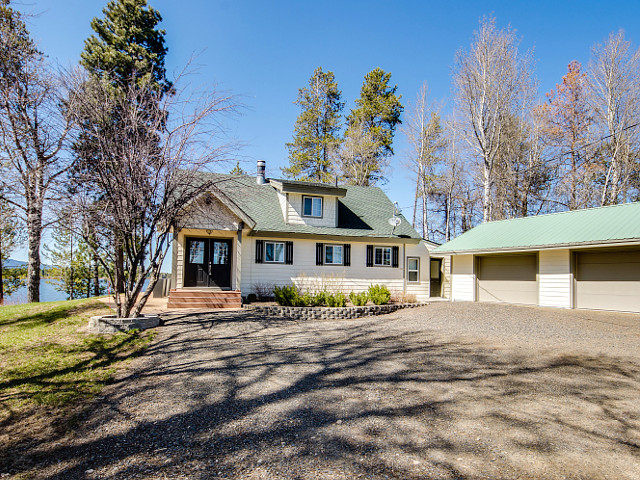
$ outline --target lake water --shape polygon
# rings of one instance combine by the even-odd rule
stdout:
[[[56,290],[57,281],[52,279],[41,279],[40,284],[40,301],[45,302],[67,300],[68,298],[67,293]],[[5,296],[5,305],[21,304],[27,302],[27,289],[25,285],[19,289],[10,296]],[[143,288],[146,288],[148,284],[148,280],[143,284]]]
[[[44,302],[65,300],[69,299],[66,293],[56,290],[56,280],[48,279],[41,279],[40,284],[40,301]],[[5,296],[5,303],[6,305],[27,303],[27,288],[25,286],[20,288],[10,296]]]

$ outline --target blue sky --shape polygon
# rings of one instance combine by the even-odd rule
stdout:
[[[294,104],[298,89],[305,86],[314,69],[319,66],[334,72],[345,101],[347,114],[358,96],[364,75],[377,66],[390,72],[404,103],[413,101],[422,83],[428,82],[432,98],[445,101],[444,114],[451,108],[451,69],[456,51],[468,47],[481,15],[494,14],[500,27],[511,25],[522,39],[521,49],[534,48],[541,97],[560,81],[568,63],[574,59],[586,64],[593,44],[602,41],[611,31],[623,28],[634,43],[640,40],[640,1],[545,1],[349,1],[168,0],[148,0],[162,15],[168,49],[167,68],[170,75],[181,68],[193,54],[197,54],[197,75],[191,82],[199,84],[217,83],[223,89],[240,95],[245,108],[241,116],[228,123],[232,132],[245,146],[238,154],[244,169],[253,172],[257,158],[266,160],[268,176],[280,176],[279,168],[288,164],[285,142],[290,141],[298,109]],[[90,20],[101,15],[107,0],[21,0],[16,6],[37,16],[29,21],[28,28],[44,52],[62,66],[76,65],[85,40],[91,33]],[[412,205],[412,183],[404,166],[406,147],[402,134],[398,131],[394,145],[396,156],[392,160],[388,183],[381,187],[403,207]],[[12,256],[23,260],[27,253],[21,250]],[[403,208],[404,215],[411,218],[412,208]]]

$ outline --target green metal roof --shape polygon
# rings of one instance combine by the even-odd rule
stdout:
[[[585,245],[608,244],[640,241],[640,201],[626,204],[557,213],[484,223],[431,251],[436,254],[494,251],[511,251],[541,249]]]
[[[257,185],[255,176],[203,173],[202,178],[214,182],[213,194],[218,187],[223,195],[255,222],[253,234],[274,235],[279,233],[303,236],[314,236],[318,235],[331,236],[363,237],[410,240],[414,244],[421,238],[406,219],[400,214],[401,224],[394,229],[388,222],[394,210],[393,204],[379,187],[339,186],[347,191],[343,198],[338,198],[338,227],[322,227],[286,224],[275,188],[271,184]],[[278,182],[290,182],[287,180],[278,180]]]

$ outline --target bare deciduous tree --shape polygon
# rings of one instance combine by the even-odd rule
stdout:
[[[379,157],[377,153],[380,147],[369,131],[364,128],[362,124],[354,123],[346,133],[343,141],[339,148],[335,151],[334,155],[336,159],[334,163],[338,165],[344,179],[348,185],[353,185],[368,186],[384,179],[384,173],[388,165],[388,157]]]
[[[627,201],[630,180],[636,169],[635,160],[639,144],[638,128],[632,127],[640,121],[640,49],[634,50],[630,41],[626,40],[623,31],[610,34],[604,43],[595,45],[592,50],[592,58],[589,64],[591,101],[594,108],[596,120],[601,136],[605,138],[601,150],[605,157],[600,199],[600,205],[614,204]]]
[[[6,168],[0,180],[0,185],[10,203],[20,210],[27,227],[28,245],[27,302],[38,302],[40,297],[40,250],[43,227],[43,217],[46,201],[53,193],[72,163],[60,153],[70,125],[68,118],[64,114],[59,83],[45,63],[43,54],[39,52],[30,38],[20,14],[11,9],[7,0],[0,1],[0,154],[4,157]]]
[[[196,198],[214,186],[201,175],[227,151],[226,146],[214,143],[220,141],[220,115],[234,110],[233,98],[214,91],[196,99],[192,95],[186,103],[183,91],[177,90],[158,101],[158,91],[149,84],[141,83],[124,85],[116,91],[105,81],[81,77],[76,79],[70,104],[72,114],[77,120],[92,119],[82,131],[92,149],[93,164],[86,182],[92,186],[85,196],[81,190],[73,198],[76,207],[95,223],[97,239],[87,238],[87,242],[99,250],[101,262],[113,285],[120,275],[124,280],[124,294],[115,296],[118,317],[138,316],[157,281],[161,266],[169,247],[173,231],[181,228],[185,210]],[[122,243],[125,259],[123,266],[116,262],[111,244],[114,237]],[[103,193],[98,203],[92,196],[95,187]],[[113,111],[119,112],[118,122],[111,121]],[[146,278],[150,282],[143,291]]]
[[[541,112],[544,122],[545,133],[555,149],[554,154],[558,168],[555,197],[557,202],[571,210],[595,205],[594,182],[599,167],[595,162],[594,150],[592,144],[593,111],[588,100],[587,77],[578,61],[569,62],[567,73],[563,76],[562,83],[556,85],[556,89],[547,93],[548,102],[543,105]]]
[[[522,92],[532,88],[532,53],[521,55],[518,51],[518,40],[511,27],[504,30],[497,29],[495,17],[486,17],[481,20],[479,30],[475,32],[473,41],[468,51],[459,51],[456,56],[453,77],[456,105],[462,135],[481,163],[483,192],[483,220],[487,221],[492,219],[492,187],[494,180],[494,167],[499,148],[504,138],[505,122],[506,116],[518,110],[517,106]]]
[[[411,147],[408,162],[409,166],[415,175],[416,181],[414,201],[413,226],[418,230],[418,210],[421,214],[420,224],[423,238],[428,238],[429,231],[428,224],[428,197],[434,193],[437,166],[442,160],[442,153],[445,143],[442,137],[443,131],[437,110],[433,105],[429,105],[427,84],[423,83],[418,93],[415,104],[410,107],[409,118],[405,121],[401,130],[405,135]],[[421,200],[421,208],[418,209],[418,200]]]

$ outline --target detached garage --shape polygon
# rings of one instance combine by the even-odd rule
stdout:
[[[451,300],[493,302],[573,308],[636,312],[640,313],[640,202],[628,204],[484,223],[432,251],[432,256],[450,257]]]
[[[479,301],[537,305],[538,301],[537,268],[537,254],[509,254],[505,255],[477,256],[477,297]]]

